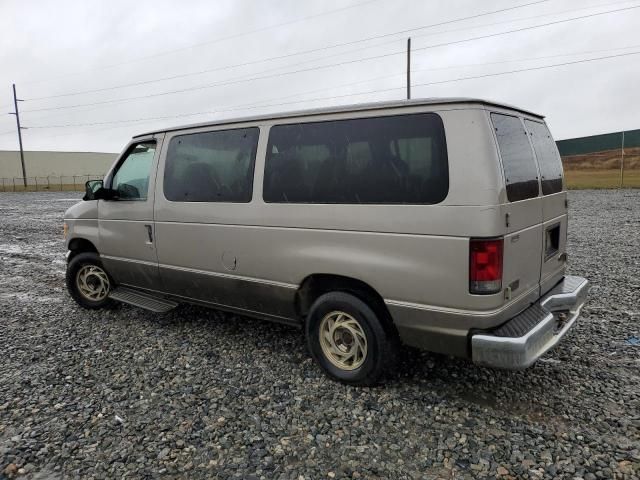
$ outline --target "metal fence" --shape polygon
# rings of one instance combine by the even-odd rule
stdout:
[[[53,176],[26,177],[26,187],[24,178],[20,177],[0,178],[0,192],[48,191],[84,191],[85,181],[104,178],[104,174],[95,174],[93,175]]]

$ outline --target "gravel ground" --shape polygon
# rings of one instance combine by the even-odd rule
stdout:
[[[301,333],[295,329],[185,305],[162,317],[127,305],[111,311],[90,312],[77,308],[65,291],[61,215],[77,198],[69,193],[0,194],[0,478],[263,478],[267,479],[380,478],[640,478],[640,347],[633,338],[640,338],[640,190],[571,192],[570,272],[588,277],[594,285],[580,321],[564,341],[535,366],[521,373],[478,368],[470,362],[407,349],[398,376],[379,388],[352,388],[329,381],[307,357]]]

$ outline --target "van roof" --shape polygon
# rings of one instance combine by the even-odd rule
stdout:
[[[392,108],[412,106],[431,105],[474,104],[505,108],[544,119],[544,116],[510,105],[498,102],[474,98],[452,97],[450,98],[428,98],[394,101],[386,101],[317,108],[287,112],[265,114],[259,115],[234,118],[228,118],[153,130],[134,136],[134,138],[152,134],[193,128],[260,121],[267,120],[272,120],[337,113],[343,113],[363,111],[387,108]]]

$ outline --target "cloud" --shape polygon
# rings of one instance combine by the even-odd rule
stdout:
[[[0,5],[0,106],[10,109],[12,81],[17,83],[25,127],[88,124],[71,128],[33,128],[23,133],[26,150],[66,150],[119,151],[132,135],[151,129],[218,118],[329,105],[404,98],[406,34],[390,35],[377,39],[264,62],[258,60],[365,39],[514,5],[508,2],[481,3],[470,0],[449,2],[375,1],[309,1],[281,0],[270,2],[192,0],[188,2],[158,1],[44,1],[37,2],[3,1]],[[426,47],[596,12],[631,6],[631,2],[551,0],[535,5],[410,33],[414,49],[412,82],[416,85],[632,51],[612,49],[634,46],[634,28],[640,18],[640,8],[499,36],[432,48]],[[637,57],[631,56],[589,63],[476,79],[412,87],[413,97],[471,96],[514,104],[546,115],[555,137],[559,139],[639,127],[633,106],[639,102]],[[34,98],[145,81],[213,69],[208,73],[107,91],[39,100]],[[110,101],[225,82],[222,86],[101,105],[34,112],[28,110]],[[0,149],[16,149],[15,134],[0,135]],[[0,118],[0,134],[15,128],[14,118],[7,115]],[[137,118],[179,116],[175,118],[129,122]],[[237,81],[244,77],[265,77],[258,80]],[[371,91],[375,93],[350,96],[346,94]],[[183,116],[195,112],[214,112],[201,115]],[[220,68],[250,62],[244,66]]]

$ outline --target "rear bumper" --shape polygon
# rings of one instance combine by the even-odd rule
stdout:
[[[471,336],[471,352],[474,363],[491,367],[516,370],[526,368],[531,365],[546,352],[558,343],[576,321],[586,300],[588,289],[588,281],[582,277],[572,276],[565,276],[563,280],[537,302],[503,325],[493,331],[476,333]]]

